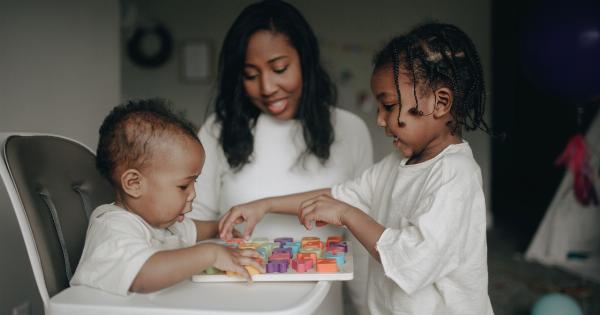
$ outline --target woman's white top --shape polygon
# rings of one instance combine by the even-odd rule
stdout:
[[[337,108],[332,111],[332,119],[335,135],[335,139],[330,149],[330,157],[323,166],[314,155],[306,155],[305,159],[300,158],[307,148],[302,133],[302,125],[296,120],[281,121],[265,114],[259,115],[254,131],[254,149],[250,161],[240,171],[235,172],[230,168],[218,139],[220,134],[221,126],[216,123],[214,114],[209,117],[199,132],[199,137],[204,147],[206,155],[204,166],[195,186],[197,195],[193,203],[193,211],[187,216],[201,220],[217,220],[234,205],[272,196],[282,195],[328,187],[359,175],[372,164],[372,142],[366,125],[359,117],[347,111]],[[253,236],[274,238],[287,236],[297,238],[308,234],[324,237],[340,232],[330,227],[317,228],[308,233],[295,216],[275,214],[268,214],[255,228]],[[242,226],[237,228],[242,232]]]
[[[355,179],[333,187],[332,194],[336,198],[356,206],[364,211],[386,228],[375,246],[381,258],[381,264],[371,258],[369,264],[367,295],[369,308],[372,314],[425,314],[488,315],[493,313],[488,295],[487,253],[486,238],[486,212],[480,168],[474,160],[469,145],[464,143],[449,146],[435,158],[415,165],[406,165],[406,160],[397,153],[391,154]]]

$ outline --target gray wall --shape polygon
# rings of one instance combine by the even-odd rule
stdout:
[[[79,1],[75,0],[43,1],[26,0],[22,1],[0,0],[0,131],[25,131],[54,133],[74,138],[94,148],[97,141],[97,130],[102,120],[109,110],[120,101],[119,11],[118,0]]]
[[[97,141],[97,130],[102,119],[120,99],[119,12],[118,0],[79,1],[75,0],[45,1],[22,0],[18,1],[0,0],[0,131],[48,132],[67,136],[81,141],[94,148]],[[14,307],[20,307],[21,314],[43,314],[43,306],[33,276],[22,238],[13,212],[9,205],[4,187],[0,187],[0,251],[2,255],[0,262],[0,314],[13,314]]]
[[[392,36],[405,31],[415,24],[430,19],[457,24],[469,34],[477,46],[482,59],[489,92],[491,72],[491,0],[457,0],[453,1],[435,0],[346,1],[342,0],[320,1],[316,0],[290,1],[302,12],[313,28],[319,39],[325,65],[336,80],[340,94],[339,105],[360,115],[370,127],[377,161],[392,150],[391,139],[383,136],[383,132],[376,127],[374,106],[364,106],[370,110],[364,111],[357,100],[360,94],[370,95],[369,83],[371,68],[370,62],[375,51],[381,48]],[[122,0],[123,10],[126,17],[136,17],[138,21],[154,18],[166,24],[173,34],[177,48],[190,39],[208,39],[213,45],[214,65],[217,61],[216,57],[226,31],[242,8],[254,1],[231,0],[227,1],[211,0],[196,1],[176,0],[169,1],[157,0]],[[181,62],[178,52],[161,68],[147,70],[134,65],[123,53],[122,66],[122,98],[137,98],[159,96],[171,99],[179,109],[186,111],[190,119],[201,125],[214,96],[214,80],[207,83],[192,83],[181,81],[179,73]],[[484,176],[486,195],[490,193],[490,137],[480,132],[465,135],[471,144]],[[342,73],[352,73],[351,80],[342,80]]]

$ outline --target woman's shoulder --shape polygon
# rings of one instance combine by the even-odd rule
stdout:
[[[346,122],[363,123],[364,125],[364,122],[359,116],[348,110],[338,107],[334,107],[332,110],[332,118],[337,120],[339,122]]]
[[[217,122],[217,117],[216,113],[213,112],[206,117],[204,122],[202,124],[201,129],[209,128],[213,128],[220,125],[218,121]]]
[[[216,114],[215,113],[211,113],[205,120],[200,129],[198,134],[201,139],[204,135],[209,135],[214,138],[218,138],[221,129],[221,125],[220,124],[217,120]]]
[[[368,129],[364,120],[357,115],[347,110],[340,108],[336,107],[332,112],[332,122],[336,129],[342,129],[346,131],[351,130],[363,131],[367,131]]]

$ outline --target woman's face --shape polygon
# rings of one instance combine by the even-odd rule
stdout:
[[[286,35],[266,30],[256,31],[250,38],[247,46],[243,77],[244,89],[252,104],[263,112],[281,120],[293,119],[298,111],[303,84],[301,66],[298,53],[291,43]]]

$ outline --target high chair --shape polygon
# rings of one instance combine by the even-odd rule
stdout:
[[[0,199],[3,215],[17,223],[21,235],[16,235],[14,240],[2,240],[23,244],[29,261],[17,269],[26,273],[32,272],[37,291],[28,294],[41,297],[44,313],[49,315],[64,314],[179,314],[183,315],[198,314],[310,314],[316,311],[320,314],[341,313],[341,304],[323,302],[329,294],[340,294],[330,290],[331,282],[257,283],[250,285],[243,283],[194,283],[190,281],[183,281],[171,287],[149,294],[132,294],[122,297],[84,286],[69,287],[69,281],[76,268],[82,252],[90,213],[98,205],[114,201],[114,195],[110,185],[96,170],[94,152],[76,140],[54,135],[26,133],[0,133],[0,176],[5,189],[0,189]],[[39,314],[34,302],[33,310]]]

